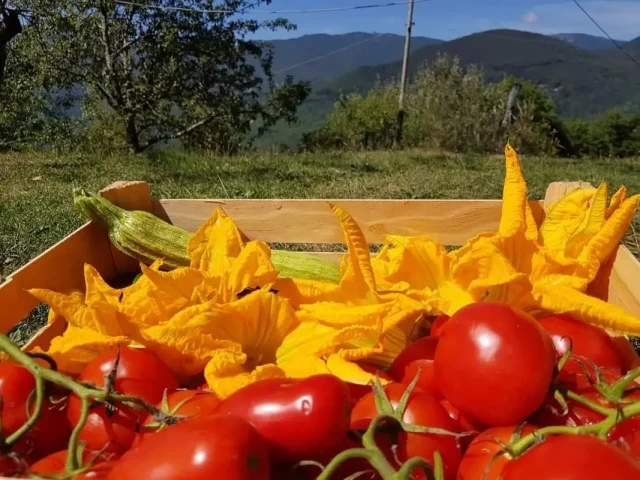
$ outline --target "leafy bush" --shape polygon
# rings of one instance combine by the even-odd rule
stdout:
[[[605,157],[628,157],[640,154],[640,114],[629,114],[617,108],[609,111],[594,121],[574,120],[567,122],[567,128],[572,144],[572,153],[576,156]]]
[[[562,123],[555,113],[552,102],[544,92],[531,84],[523,83],[522,94],[514,110],[515,121],[506,126],[502,126],[507,96],[516,79],[505,79],[501,84],[486,84],[482,70],[475,66],[462,67],[457,58],[452,59],[445,55],[420,68],[407,87],[405,104],[406,114],[403,137],[403,144],[408,147],[420,147],[447,151],[484,153],[498,151],[507,139],[525,153],[552,154],[557,152],[560,145],[566,149],[568,144]],[[369,148],[389,148],[394,141],[399,84],[395,83],[379,84],[366,95],[354,94],[340,99],[321,128],[305,136],[302,145],[308,149],[320,149],[345,147],[354,149]]]

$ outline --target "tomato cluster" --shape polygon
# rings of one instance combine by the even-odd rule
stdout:
[[[451,317],[441,316],[433,322],[430,334],[407,346],[385,373],[363,364],[367,371],[378,374],[379,382],[372,386],[349,384],[332,375],[317,375],[303,379],[267,379],[248,385],[222,400],[206,389],[183,389],[171,370],[146,349],[124,347],[107,352],[87,365],[77,379],[81,384],[118,393],[122,401],[92,403],[83,415],[84,399],[47,384],[47,398],[36,424],[11,445],[4,444],[0,457],[0,475],[23,478],[64,473],[70,454],[75,457],[73,479],[212,479],[303,479],[386,478],[419,457],[423,461],[408,468],[412,478],[432,478],[424,471],[429,465],[442,480],[615,479],[640,479],[640,416],[619,417],[621,412],[640,401],[640,391],[634,388],[639,361],[604,331],[563,315],[550,315],[537,319],[503,304],[483,302],[464,307]],[[0,396],[2,400],[2,439],[10,436],[28,420],[36,381],[29,371],[17,363],[0,363]],[[80,448],[72,452],[66,451],[75,426]],[[122,398],[136,398],[134,404]]]

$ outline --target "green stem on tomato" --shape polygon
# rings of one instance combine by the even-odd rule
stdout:
[[[66,473],[70,474],[75,471],[80,467],[81,460],[78,459],[77,453],[79,436],[87,421],[89,412],[90,404],[88,397],[81,397],[81,409],[79,421],[74,427],[71,433],[68,444],[68,453],[65,466]]]
[[[377,453],[365,448],[353,448],[344,451],[334,457],[328,465],[324,469],[320,475],[315,480],[329,480],[331,477],[344,462],[353,458],[364,458],[373,464],[371,458]]]
[[[398,471],[392,478],[394,480],[408,480],[412,479],[412,473],[417,467],[423,470],[428,480],[436,480],[436,478],[432,466],[424,459],[420,457],[414,457],[405,462]]]
[[[636,369],[631,370],[623,377],[618,380],[608,388],[606,390],[606,395],[607,399],[613,403],[619,402],[622,398],[626,390],[631,384],[635,382],[638,377],[640,377],[640,367],[634,368]]]
[[[392,416],[381,414],[374,418],[362,438],[362,445],[373,454],[369,460],[372,465],[379,472],[383,479],[391,479],[395,475],[396,471],[378,447],[375,441],[375,436],[378,425],[383,420],[389,419],[398,420]]]
[[[28,369],[34,375],[36,387],[36,398],[34,406],[34,410],[25,423],[17,430],[6,438],[5,443],[10,446],[17,441],[22,435],[32,428],[39,419],[44,401],[45,391],[45,385],[43,377],[38,375],[39,371],[46,370],[36,362],[27,354],[23,352],[6,336],[0,334],[0,348]]]
[[[571,391],[567,391],[566,394],[567,397],[591,409],[596,412],[601,414],[605,416],[609,416],[613,410],[613,409],[604,406],[590,400],[576,393]]]

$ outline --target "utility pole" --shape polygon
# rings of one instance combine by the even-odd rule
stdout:
[[[402,144],[402,135],[405,112],[404,109],[404,97],[407,80],[407,72],[409,59],[411,40],[411,35],[413,23],[414,0],[410,0],[409,4],[406,36],[404,50],[399,98],[399,108],[397,116],[397,122],[395,140],[394,144],[397,148]]]

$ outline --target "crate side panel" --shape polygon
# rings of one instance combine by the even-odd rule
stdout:
[[[106,279],[112,278],[115,274],[113,261],[107,236],[99,226],[90,223],[84,225],[64,239],[22,267],[11,275],[6,283],[0,286],[0,329],[5,333],[29,314],[39,303],[37,299],[28,293],[26,289],[37,288],[50,289],[63,292],[67,292],[77,289],[84,291],[84,263],[92,264]]]
[[[165,199],[155,203],[154,213],[169,220],[175,225],[193,232],[218,208],[233,218],[237,225],[248,238],[258,239],[268,242],[301,243],[342,243],[344,239],[336,218],[328,206],[329,202],[344,208],[358,223],[370,243],[383,243],[387,234],[412,235],[427,235],[448,245],[462,244],[471,236],[496,229],[500,220],[502,200],[246,200],[213,200]],[[542,220],[544,214],[540,201],[531,201],[537,222]]]
[[[631,313],[640,318],[640,263],[625,246],[621,246],[618,251],[610,279],[609,290],[609,301],[612,303],[622,307]]]

